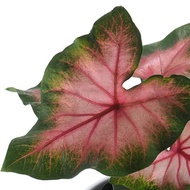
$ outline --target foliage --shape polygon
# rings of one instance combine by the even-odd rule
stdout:
[[[111,181],[116,184],[119,183],[136,190],[137,189],[146,189],[151,190],[155,189],[166,190],[188,189],[190,185],[190,121],[186,124],[185,128],[180,137],[170,148],[161,152],[150,166],[140,171],[131,174],[125,177],[117,178],[112,178]],[[178,28],[173,31],[161,41],[143,47],[143,53],[139,65],[134,74],[134,76],[142,78],[144,80],[154,75],[161,75],[165,77],[168,77],[172,75],[182,75],[189,78],[190,66],[190,51],[190,24],[188,24]]]
[[[97,20],[89,34],[79,37],[69,46],[53,57],[46,69],[42,80],[36,87],[25,90],[21,90],[14,88],[8,88],[8,90],[17,92],[25,105],[30,104],[38,118],[37,122],[29,132],[24,136],[13,139],[9,146],[2,170],[26,174],[39,179],[50,179],[69,178],[73,177],[86,168],[93,168],[108,176],[112,176],[111,181],[117,190],[119,184],[136,190],[146,189],[150,190],[163,189],[186,189],[190,182],[190,144],[189,127],[187,123],[190,119],[190,83],[189,74],[190,68],[189,54],[190,44],[189,40],[190,32],[190,25],[186,25],[175,30],[162,41],[152,44],[142,47],[140,34],[127,11],[122,7],[116,7],[109,13]],[[140,84],[128,90],[124,89],[121,85],[133,75],[144,80]],[[170,151],[165,149],[171,146]]]

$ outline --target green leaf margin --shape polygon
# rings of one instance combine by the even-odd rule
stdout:
[[[180,41],[189,37],[190,39],[190,24],[188,24],[181,26],[174,30],[169,34],[162,40],[151,44],[144,45],[143,47],[142,56],[146,56],[153,53],[158,50],[164,50],[168,49],[173,46],[179,41]]]

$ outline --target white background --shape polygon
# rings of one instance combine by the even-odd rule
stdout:
[[[11,86],[24,90],[34,86],[41,80],[45,68],[53,56],[57,53],[61,51],[67,46],[71,44],[76,37],[89,33],[94,22],[100,17],[110,11],[116,6],[121,5],[127,9],[140,31],[141,32],[143,44],[151,43],[162,39],[175,28],[190,22],[189,0],[102,0],[66,0],[9,0],[0,0],[0,103],[0,168],[3,163],[7,148],[9,143],[13,138],[24,135],[33,125],[36,121],[36,117],[32,112],[30,106],[23,106],[17,95],[4,89]],[[93,170],[86,170],[73,179],[68,180],[42,181],[26,176],[12,173],[0,172],[0,189],[11,189],[20,190],[43,189],[50,190],[54,189],[59,190],[87,190],[93,184],[106,177]]]

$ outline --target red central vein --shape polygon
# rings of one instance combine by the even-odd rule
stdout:
[[[117,153],[116,149],[117,151],[118,141],[118,120],[117,116],[118,118],[117,112],[118,114],[117,110],[114,110],[114,155],[116,155]]]
[[[117,94],[117,90],[118,78],[118,74],[119,60],[120,49],[120,45],[118,45],[117,50],[117,54],[115,66],[114,81],[114,103],[117,104],[118,104]]]

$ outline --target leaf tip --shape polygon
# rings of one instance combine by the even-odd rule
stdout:
[[[1,172],[7,172],[6,166],[4,165],[6,165],[5,162],[5,160],[0,169]]]
[[[13,92],[17,92],[17,89],[13,87],[9,87],[5,89],[8,91]]]

